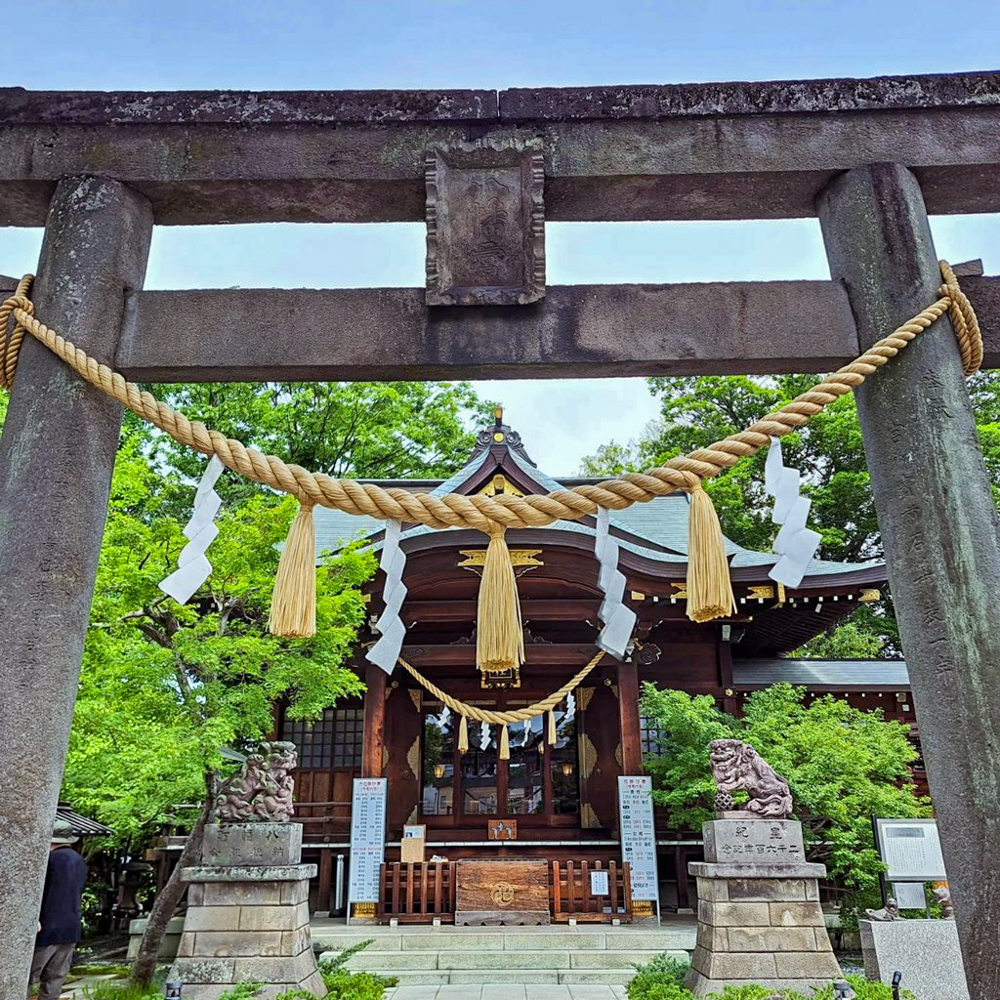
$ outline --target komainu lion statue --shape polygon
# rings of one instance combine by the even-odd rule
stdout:
[[[293,795],[294,781],[290,773],[297,764],[297,752],[294,742],[262,742],[258,753],[248,757],[237,774],[226,785],[216,801],[216,807],[219,823],[271,822],[276,823],[290,822],[294,811]]]
[[[716,808],[717,812],[729,812],[735,809],[732,793],[738,791],[748,792],[749,800],[744,807],[735,811],[744,815],[764,818],[783,819],[791,816],[793,804],[788,782],[781,777],[765,762],[751,745],[735,739],[719,739],[709,743],[709,757],[717,789]]]

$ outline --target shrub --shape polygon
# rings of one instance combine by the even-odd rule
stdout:
[[[871,981],[858,974],[849,974],[845,977],[857,995],[857,1000],[893,1000],[891,986],[880,982]],[[833,984],[815,992],[808,1000],[831,1000],[835,1000]],[[807,1000],[801,994],[790,992],[785,993],[784,1000]],[[904,988],[900,993],[901,1000],[916,1000],[915,995],[910,991]]]
[[[263,984],[255,982],[242,982],[235,985],[232,989],[225,992],[219,997],[219,1000],[256,1000],[259,992],[263,987]]]
[[[326,1000],[381,1000],[386,989],[397,984],[398,979],[367,972],[351,972],[345,968],[346,962],[371,944],[373,939],[367,939],[341,951],[329,958],[325,958],[318,963],[318,967],[328,992]]]
[[[688,961],[676,958],[662,952],[647,963],[634,966],[636,974],[628,984],[627,990],[630,1000],[688,1000],[693,995],[682,986],[689,967]]]
[[[752,984],[737,986],[726,986],[721,993],[713,993],[708,995],[707,1000],[771,1000],[775,995],[772,989],[763,986]]]
[[[155,998],[162,1000],[163,996],[162,987],[152,986],[145,987],[131,983],[112,982],[94,984],[84,987],[82,995],[85,1000],[151,1000]]]

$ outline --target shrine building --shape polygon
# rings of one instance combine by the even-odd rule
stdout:
[[[883,564],[812,561],[799,587],[789,591],[767,576],[778,556],[749,550],[725,539],[737,609],[730,617],[698,625],[686,616],[688,494],[678,492],[610,514],[610,531],[619,546],[619,568],[626,578],[625,603],[638,614],[629,653],[620,661],[606,655],[589,676],[555,708],[556,742],[549,747],[545,716],[509,726],[509,758],[502,757],[499,727],[469,720],[467,752],[459,752],[459,718],[399,666],[390,676],[363,658],[377,635],[366,627],[352,662],[368,685],[364,697],[339,702],[312,725],[285,718],[278,706],[277,734],[300,748],[296,777],[297,817],[304,825],[304,859],[320,864],[312,908],[338,912],[337,855],[348,857],[353,778],[387,778],[385,861],[399,861],[404,824],[426,826],[426,858],[469,859],[529,858],[580,865],[621,863],[617,777],[642,774],[644,755],[657,753],[657,735],[640,716],[640,690],[645,682],[713,697],[721,709],[738,714],[747,693],[783,681],[805,686],[811,694],[831,693],[909,724],[918,737],[906,666],[902,661],[787,659],[787,654],[849,615],[860,603],[876,601],[887,574]],[[519,670],[489,675],[476,667],[477,594],[487,543],[481,532],[404,524],[400,544],[405,555],[403,619],[407,632],[401,655],[442,691],[470,705],[502,711],[529,705],[557,690],[595,656],[599,605],[594,517],[506,533],[520,593],[526,659]],[[381,486],[438,494],[546,493],[598,480],[548,477],[531,459],[524,443],[498,412],[495,425],[483,430],[466,465],[448,480],[379,481]],[[662,912],[693,905],[686,864],[701,857],[700,834],[669,828],[658,810],[654,824]],[[317,559],[359,538],[380,551],[386,523],[316,507]],[[384,575],[380,571],[367,585],[370,627],[381,611]],[[922,771],[916,770],[917,785],[926,788]]]

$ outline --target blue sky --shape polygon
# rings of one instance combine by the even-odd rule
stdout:
[[[439,2],[141,2],[36,2],[18,9],[16,38],[30,43],[4,61],[0,84],[37,89],[324,89],[551,86],[801,78],[996,69],[1000,47],[1000,5],[993,0],[972,0],[962,5],[958,31],[948,26],[949,9],[921,0],[817,0],[676,2],[511,0],[503,4]],[[285,286],[340,287],[423,284],[423,227],[416,224],[371,226],[255,226],[157,229],[147,282],[149,288]],[[551,283],[819,278],[828,276],[815,220],[761,223],[549,224],[548,279]],[[483,394],[502,400],[536,460],[552,473],[576,472],[581,457],[607,439],[636,437],[657,411],[641,380],[481,383]],[[954,261],[982,256],[990,273],[1000,270],[1000,216],[935,218],[938,253]],[[0,273],[18,274],[34,268],[40,236],[37,231],[0,229]]]

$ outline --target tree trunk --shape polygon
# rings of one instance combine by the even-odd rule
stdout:
[[[188,884],[181,880],[181,872],[200,860],[206,825],[212,813],[215,801],[214,782],[210,776],[206,776],[206,796],[199,816],[187,839],[178,861],[165,885],[157,895],[130,973],[130,981],[142,986],[149,986],[154,975],[161,945],[170,920],[183,897]]]

